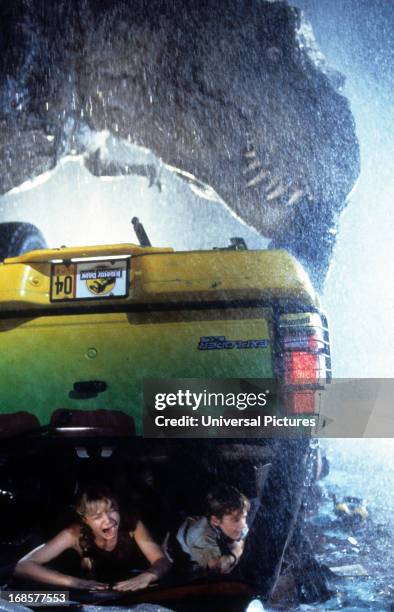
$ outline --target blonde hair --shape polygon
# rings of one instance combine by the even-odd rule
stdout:
[[[95,486],[89,486],[81,491],[78,496],[74,505],[74,509],[79,518],[83,518],[90,513],[89,509],[101,502],[108,502],[113,505],[118,509],[119,505],[115,495],[107,487]]]

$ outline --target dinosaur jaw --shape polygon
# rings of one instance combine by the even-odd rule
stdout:
[[[244,167],[242,171],[242,181],[246,200],[251,199],[259,204],[255,216],[255,222],[258,226],[259,231],[267,237],[273,237],[278,227],[283,228],[291,222],[299,202],[307,196],[307,191],[300,183],[299,179],[295,177],[283,177],[278,169],[264,164],[253,146],[249,146],[243,154]]]

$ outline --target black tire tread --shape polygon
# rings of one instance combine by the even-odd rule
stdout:
[[[42,248],[46,248],[46,242],[43,236],[36,226],[32,224],[23,222],[9,222],[5,223],[0,223],[0,261],[8,257],[14,257],[31,250],[36,250]]]

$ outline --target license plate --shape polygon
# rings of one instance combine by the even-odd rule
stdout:
[[[94,261],[75,263],[60,263],[52,264],[51,273],[51,301],[85,300],[92,299],[119,298],[128,296],[129,287],[128,260],[112,260]]]

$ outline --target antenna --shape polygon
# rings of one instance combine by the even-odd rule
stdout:
[[[136,235],[138,239],[140,246],[145,247],[150,247],[152,246],[150,241],[148,237],[142,224],[137,217],[133,217],[131,221],[132,224]]]

